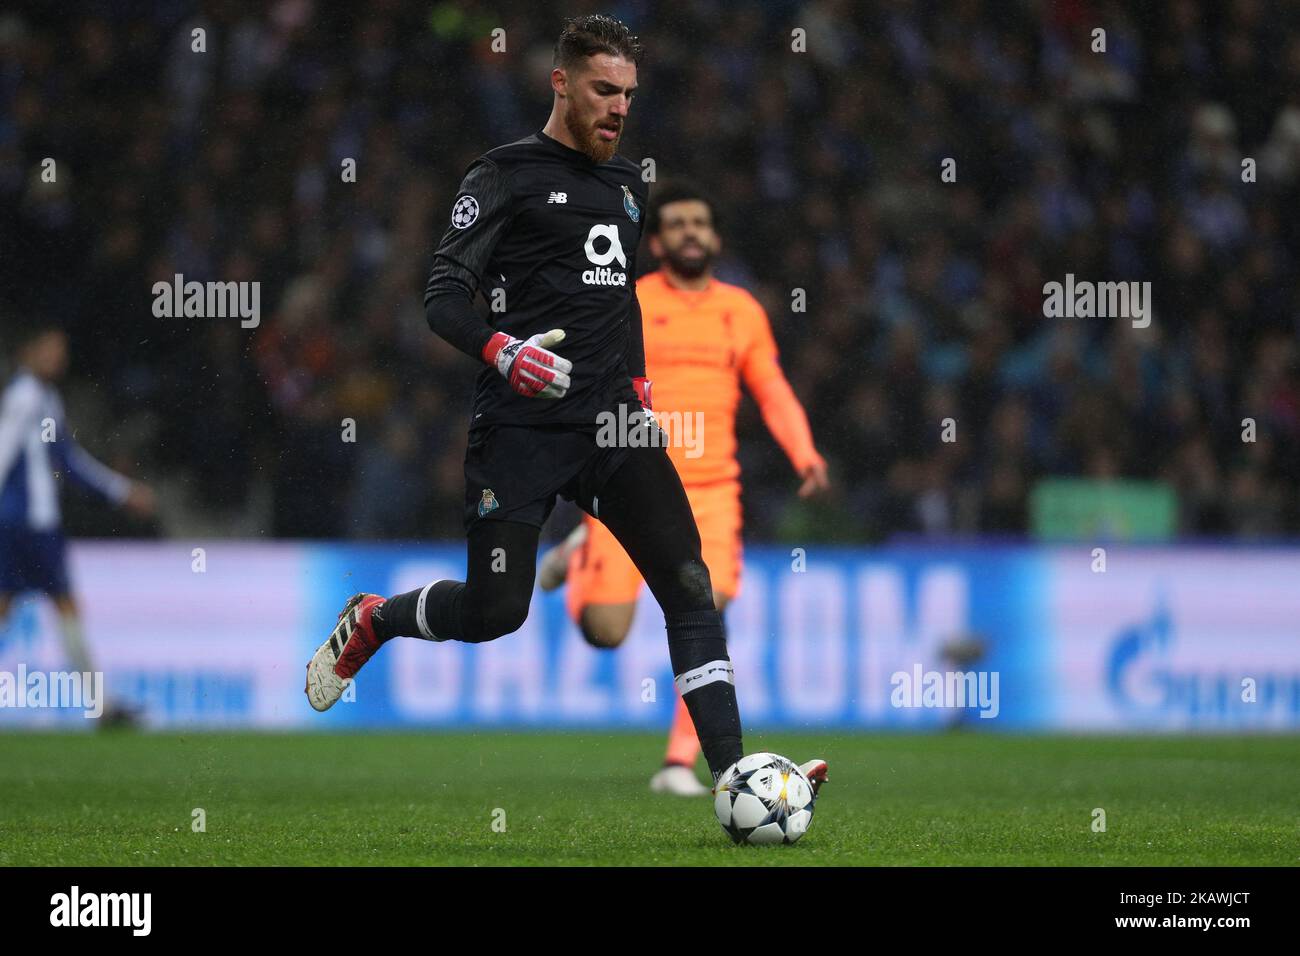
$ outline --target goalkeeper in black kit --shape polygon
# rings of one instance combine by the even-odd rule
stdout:
[[[382,643],[394,637],[475,643],[494,640],[520,628],[529,613],[540,531],[560,495],[602,521],[626,549],[664,612],[671,664],[714,779],[742,756],[742,734],[731,665],[693,514],[675,469],[659,442],[598,440],[598,415],[638,416],[640,428],[654,428],[642,343],[641,316],[635,292],[635,259],[649,194],[636,163],[615,155],[636,87],[642,46],[617,19],[592,15],[568,21],[558,41],[551,78],[554,108],[543,130],[488,152],[469,166],[452,207],[449,226],[437,248],[425,295],[427,320],[435,333],[486,366],[477,379],[465,463],[466,581],[440,580],[396,597],[356,594],[345,605],[338,624],[308,664],[306,691],[313,708],[326,711]],[[494,305],[495,328],[485,324],[472,307],[479,291]]]

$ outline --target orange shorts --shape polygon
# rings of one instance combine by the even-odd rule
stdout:
[[[566,592],[566,606],[571,617],[576,621],[582,608],[590,604],[620,604],[636,602],[643,581],[634,564],[609,530],[599,521],[585,516],[588,534],[585,544],[574,551],[569,563]],[[726,481],[685,488],[701,536],[703,560],[709,570],[713,590],[733,599],[738,594],[742,567],[740,482]]]

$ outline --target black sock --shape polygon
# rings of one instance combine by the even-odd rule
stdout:
[[[452,626],[454,605],[464,586],[461,582],[442,580],[418,589],[393,596],[373,612],[372,619],[376,635],[382,643],[395,637],[411,637],[429,640],[453,638],[457,636],[458,628]],[[421,595],[424,599],[422,608]]]
[[[714,780],[743,755],[741,727],[731,665],[727,651],[720,612],[713,609],[665,614],[671,662],[678,690],[686,704]]]

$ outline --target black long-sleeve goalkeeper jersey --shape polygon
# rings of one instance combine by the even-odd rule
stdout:
[[[645,372],[640,310],[635,295],[635,258],[648,202],[648,188],[635,164],[619,155],[600,165],[540,132],[490,151],[469,166],[453,204],[450,225],[437,248],[424,299],[430,328],[461,350],[481,361],[482,349],[495,330],[523,339],[554,328],[563,329],[567,337],[552,350],[573,362],[572,387],[562,399],[552,400],[516,395],[495,368],[485,367],[478,377],[471,424],[595,424],[597,414],[621,401],[635,401],[630,379]],[[473,296],[480,290],[492,309],[489,328],[472,309]]]

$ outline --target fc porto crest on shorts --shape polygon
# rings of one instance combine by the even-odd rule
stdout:
[[[499,504],[492,489],[485,488],[482,493],[481,499],[478,506],[477,512],[479,517],[484,517],[491,512],[498,508]]]
[[[623,205],[625,210],[629,217],[634,223],[639,222],[641,212],[628,186],[622,186],[624,196]]]

